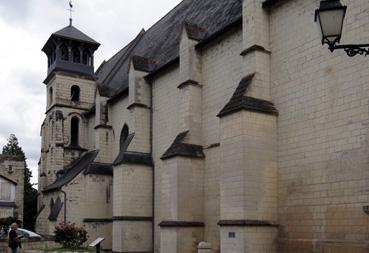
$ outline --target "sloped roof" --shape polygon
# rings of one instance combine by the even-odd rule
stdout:
[[[93,44],[100,44],[88,36],[78,29],[73,26],[70,26],[70,25],[52,34],[64,38],[76,40]]]
[[[123,143],[119,153],[115,160],[114,159],[113,165],[116,166],[122,164],[140,164],[144,165],[151,166],[153,165],[153,161],[151,153],[133,152],[127,151],[128,148],[135,135],[136,134],[132,133],[128,135],[128,136],[124,143]]]
[[[242,18],[242,0],[184,0],[154,25],[147,31],[142,31],[130,44],[125,47],[109,60],[102,65],[96,73],[99,79],[99,90],[101,95],[111,97],[128,88],[128,76],[129,62],[132,56],[136,55],[147,58],[151,61],[155,62],[155,68],[153,71],[162,67],[179,57],[179,48],[181,28],[184,21],[194,25],[202,29],[206,35],[203,39],[204,40],[228,26],[238,21]]]
[[[47,45],[48,45],[51,38],[55,37],[59,37],[67,39],[69,39],[77,41],[91,44],[95,45],[95,49],[100,46],[100,44],[90,37],[75,27],[71,25],[69,25],[58,31],[53,33],[45,44],[42,50],[45,51],[46,51]]]
[[[268,114],[274,115],[278,115],[278,112],[274,106],[272,102],[257,98],[246,96],[246,92],[251,84],[254,77],[254,73],[250,75],[245,77],[240,81],[239,85],[230,100],[219,113],[217,116],[221,118],[228,115],[242,110],[258,112]]]
[[[100,163],[93,162],[85,169],[84,174],[86,175],[90,174],[97,175],[113,175],[113,169],[112,164]]]
[[[64,168],[62,175],[56,179],[53,183],[49,185],[44,188],[43,192],[47,192],[57,190],[59,189],[71,181],[79,174],[84,170],[88,168],[89,165],[93,162],[96,157],[98,153],[98,151],[94,150],[93,151],[89,151],[84,153],[81,157],[73,162],[68,166]]]
[[[189,144],[183,142],[189,131],[185,131],[177,135],[177,136],[172,144],[162,156],[161,158],[162,160],[166,160],[177,156],[184,157],[198,158],[202,159],[206,157],[203,151],[203,147],[199,145]]]

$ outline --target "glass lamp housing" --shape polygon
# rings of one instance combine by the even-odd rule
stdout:
[[[340,42],[341,37],[342,33],[343,25],[347,7],[342,5],[339,0],[325,0],[320,2],[320,8],[316,10],[315,17],[315,22],[318,22],[321,31],[322,37],[322,44],[327,44],[331,47]]]

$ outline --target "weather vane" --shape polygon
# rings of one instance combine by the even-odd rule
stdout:
[[[72,0],[69,1],[69,7],[71,8],[68,9],[70,13],[70,17],[69,22],[70,20],[70,26],[72,26],[72,12],[74,12],[73,7]]]

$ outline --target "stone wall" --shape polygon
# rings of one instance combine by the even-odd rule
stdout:
[[[322,46],[319,31],[314,22],[314,12],[318,5],[318,1],[295,0],[297,1],[282,1],[271,8],[270,14],[271,56],[271,75],[273,100],[280,113],[278,121],[278,155],[280,246],[280,253],[299,252],[367,252],[369,216],[363,212],[363,207],[368,205],[368,184],[369,180],[368,159],[369,86],[368,79],[369,60],[363,56],[348,57],[344,51],[329,52],[327,48]],[[369,41],[368,20],[367,10],[369,6],[368,0],[346,0],[341,2],[348,6],[343,32],[342,43],[357,43]]]
[[[16,182],[15,196],[15,200],[16,208],[4,208],[0,207],[1,210],[0,213],[4,213],[0,217],[9,217],[9,213],[12,217],[18,215],[18,219],[22,221],[23,220],[24,192],[24,182],[25,164],[23,159],[17,157],[0,155],[0,175],[4,176],[4,177]]]
[[[202,123],[203,144],[205,154],[204,195],[204,208],[205,236],[204,240],[211,243],[215,253],[220,250],[220,230],[217,224],[220,219],[220,190],[219,186],[220,172],[220,150],[219,146],[220,140],[220,121],[216,116],[230,99],[240,80],[242,78],[241,63],[242,59],[240,55],[242,40],[242,33],[240,27],[234,34],[230,34],[226,37],[219,41],[215,41],[202,50],[202,76],[203,84]]]

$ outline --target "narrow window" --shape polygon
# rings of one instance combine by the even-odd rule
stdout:
[[[53,102],[53,89],[51,86],[49,89],[49,104],[50,106]]]
[[[81,58],[80,51],[77,47],[73,47],[72,52],[73,62],[76,63],[81,63]]]
[[[120,137],[120,149],[121,151],[124,147],[123,146],[128,137],[129,133],[129,129],[127,125],[125,124],[122,129]]]
[[[71,88],[71,101],[75,102],[79,102],[80,100],[80,90],[79,86],[73,85]]]
[[[62,45],[60,46],[61,60],[65,61],[69,61],[69,57],[68,48],[64,45]]]
[[[56,51],[55,48],[52,54],[52,59],[51,64],[53,64],[55,62],[56,58]]]
[[[73,117],[71,120],[71,146],[78,146],[79,144],[79,119],[77,117]]]

